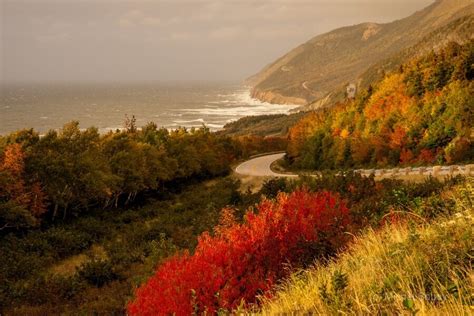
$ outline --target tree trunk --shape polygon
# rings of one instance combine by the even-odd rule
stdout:
[[[58,208],[59,207],[57,203],[56,202],[54,208],[53,212],[52,221],[54,221],[56,216],[57,216]]]
[[[127,199],[125,203],[125,205],[129,205],[128,204],[131,198],[132,194],[132,193],[131,191],[128,195]]]
[[[66,218],[68,205],[67,203],[64,208],[63,215],[63,220],[67,219]]]
[[[120,194],[117,194],[115,200],[115,208],[119,207],[118,206],[118,202]]]

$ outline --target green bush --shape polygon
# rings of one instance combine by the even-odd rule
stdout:
[[[48,243],[54,250],[58,258],[64,258],[70,255],[76,254],[83,250],[88,248],[92,243],[92,239],[90,235],[85,232],[82,232],[59,227],[54,227],[44,232],[42,237],[46,239]]]
[[[113,229],[109,222],[101,220],[95,217],[87,216],[89,217],[80,218],[75,222],[73,226],[74,230],[87,234],[92,242],[97,242],[103,238],[103,237],[108,235],[109,231]]]
[[[283,178],[280,178],[276,179],[272,179],[264,182],[261,191],[260,189],[260,193],[271,199],[275,198],[280,192],[286,192],[287,190],[287,183],[285,179]]]
[[[77,272],[78,277],[83,279],[88,282],[88,283],[97,287],[101,287],[106,284],[114,280],[119,279],[119,276],[115,271],[114,267],[110,260],[100,259],[93,259],[81,265]]]

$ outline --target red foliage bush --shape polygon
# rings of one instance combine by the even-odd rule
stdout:
[[[344,232],[350,223],[349,211],[344,203],[336,195],[327,192],[311,193],[304,190],[286,194],[280,194],[275,201],[265,200],[258,205],[256,214],[248,210],[243,224],[236,224],[218,229],[214,237],[205,232],[199,239],[198,245],[193,256],[186,252],[173,257],[160,266],[154,276],[138,290],[136,300],[127,306],[131,315],[160,315],[165,314],[188,315],[194,313],[214,313],[223,308],[229,310],[236,308],[243,301],[247,304],[256,302],[256,296],[267,293],[278,280],[288,275],[287,265],[299,266],[340,247],[348,236]]]

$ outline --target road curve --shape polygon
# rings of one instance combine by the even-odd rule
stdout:
[[[265,177],[297,177],[297,175],[287,174],[282,174],[273,172],[270,167],[272,163],[284,157],[285,153],[278,153],[269,155],[257,157],[244,162],[242,164],[238,165],[235,171],[238,174],[246,176]]]
[[[425,178],[431,176],[443,178],[447,176],[453,176],[457,175],[472,176],[474,175],[474,164],[470,164],[466,165],[437,166],[425,167],[413,167],[403,168],[381,169],[359,169],[354,171],[366,176],[374,174],[377,179],[395,177],[403,179]],[[248,160],[237,166],[235,170],[236,173],[244,176],[263,177],[296,177],[299,175],[293,174],[283,174],[272,171],[270,167],[272,163],[284,157],[285,153],[277,153],[258,157]]]

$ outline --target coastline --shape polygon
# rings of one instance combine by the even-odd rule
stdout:
[[[212,87],[207,90],[184,86],[175,87],[170,91],[168,87],[155,86],[154,90],[148,86],[144,88],[135,86],[121,86],[120,89],[103,85],[91,89],[82,87],[68,86],[66,90],[61,87],[36,87],[13,90],[4,99],[4,106],[0,108],[0,115],[5,121],[0,131],[0,135],[7,135],[18,130],[31,128],[43,135],[50,130],[60,130],[63,125],[74,120],[79,121],[81,129],[96,127],[100,134],[123,129],[123,122],[126,116],[135,116],[137,120],[136,124],[140,127],[145,125],[149,122],[155,122],[158,127],[175,130],[181,127],[189,128],[199,128],[204,125],[214,132],[223,130],[225,125],[245,117],[273,114],[290,114],[300,107],[298,103],[282,102],[267,102],[253,96],[250,86],[239,84],[229,86],[225,85]]]
[[[292,105],[303,106],[307,104],[307,100],[298,97],[294,97],[284,96],[276,92],[272,91],[262,91],[252,87],[250,91],[252,98],[271,104],[286,105]]]

